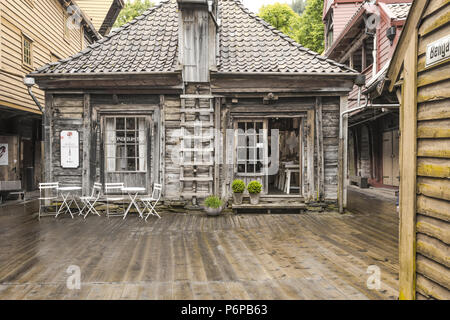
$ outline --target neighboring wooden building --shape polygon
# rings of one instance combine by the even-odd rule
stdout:
[[[390,90],[397,93],[401,102],[400,119],[400,130],[401,134],[400,149],[401,178],[400,185],[400,299],[450,299],[450,108],[450,0],[415,0],[387,74],[390,84]]]
[[[77,0],[76,2],[79,6],[90,18],[92,23],[98,32],[103,36],[110,32],[120,12],[124,6],[124,0]]]
[[[346,108],[347,96],[358,74],[354,70],[327,59],[303,47],[250,12],[237,0],[216,0],[209,13],[207,1],[171,0],[163,2],[80,53],[57,64],[44,67],[31,74],[46,93],[46,111],[49,127],[45,141],[45,180],[81,183],[87,194],[94,182],[124,182],[130,186],[143,186],[149,191],[154,183],[163,183],[165,201],[197,202],[212,193],[229,198],[233,178],[262,181],[264,196],[303,201],[337,202],[338,196],[338,178],[339,112]],[[80,167],[69,169],[61,167],[60,134],[61,130],[74,130],[80,132]],[[291,172],[290,195],[283,180],[285,171]],[[280,131],[280,144],[271,133],[272,128]],[[270,171],[277,163],[281,161],[281,171]]]
[[[324,2],[324,11],[323,15],[325,26],[326,49],[324,55],[357,70],[366,76],[366,82],[360,104],[358,106],[358,97],[359,87],[355,86],[349,95],[349,109],[355,108],[367,104],[367,109],[359,110],[349,115],[348,152],[348,175],[353,181],[355,177],[367,178],[370,185],[376,187],[399,187],[399,169],[398,146],[399,139],[398,130],[398,101],[396,95],[389,92],[385,87],[385,75],[405,22],[411,5],[411,0],[381,0],[370,3],[366,1],[330,0]]]
[[[33,70],[41,66],[69,56],[81,50],[101,37],[85,14],[79,10],[74,1],[52,0],[2,0],[0,6],[0,144],[8,148],[9,154],[8,165],[0,165],[0,181],[22,180],[24,187],[30,189],[40,181],[41,155],[41,114],[38,108],[31,98],[23,81],[24,76]],[[44,104],[44,92],[36,89],[34,93],[39,101]],[[26,175],[33,176],[33,172],[26,168],[34,168],[34,178],[26,179]],[[71,21],[79,22],[81,27],[69,25]]]

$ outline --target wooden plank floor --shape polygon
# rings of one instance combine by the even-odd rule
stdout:
[[[161,220],[151,219],[146,223],[131,215],[127,220],[90,216],[87,220],[43,218],[40,222],[28,215],[19,213],[2,215],[0,211],[0,299],[396,299],[398,278],[397,238],[398,222],[395,214],[349,214],[342,216],[336,213],[321,213],[294,215],[227,215],[216,218],[196,215],[165,213]],[[377,265],[381,270],[381,291],[368,290],[366,283],[368,278],[367,267]],[[81,270],[81,290],[67,290],[67,267],[77,265]]]

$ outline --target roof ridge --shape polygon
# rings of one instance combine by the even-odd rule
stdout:
[[[87,46],[87,47],[71,56],[57,61],[49,63],[35,70],[31,74],[38,73],[60,65],[61,64],[72,60],[80,57],[90,52],[94,49],[98,47],[102,44],[114,37],[118,35],[125,30],[129,29],[133,25],[144,18],[153,13],[158,9],[167,4],[173,0],[161,0],[159,3],[151,7],[146,10],[140,15],[136,17],[132,20],[110,32],[108,35],[106,35],[99,40]]]
[[[267,29],[271,31],[276,35],[285,40],[290,44],[307,53],[320,60],[325,61],[333,65],[346,69],[350,71],[356,71],[343,64],[341,64],[333,60],[327,58],[310,49],[303,46],[299,43],[290,37],[274,27],[263,19],[255,14],[245,7],[241,0],[229,0],[234,2],[247,14],[252,18],[257,21]]]

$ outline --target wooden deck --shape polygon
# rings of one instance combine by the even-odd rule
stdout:
[[[362,214],[341,216],[335,213],[321,213],[294,215],[228,215],[217,218],[195,215],[165,213],[161,220],[151,219],[147,224],[133,215],[127,220],[91,216],[86,220],[44,218],[40,222],[25,213],[5,214],[0,213],[0,299],[397,299],[397,238],[398,222],[395,214],[374,215]],[[366,285],[367,269],[371,264],[381,267],[382,284],[380,292],[369,290]],[[74,264],[81,268],[81,290],[67,290],[67,268]]]

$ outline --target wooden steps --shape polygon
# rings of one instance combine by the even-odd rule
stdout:
[[[279,202],[260,202],[259,204],[255,205],[248,203],[244,203],[240,205],[233,204],[232,208],[235,213],[259,213],[264,212],[269,214],[274,213],[304,213],[307,209],[307,205],[302,202],[289,202],[281,201]]]

